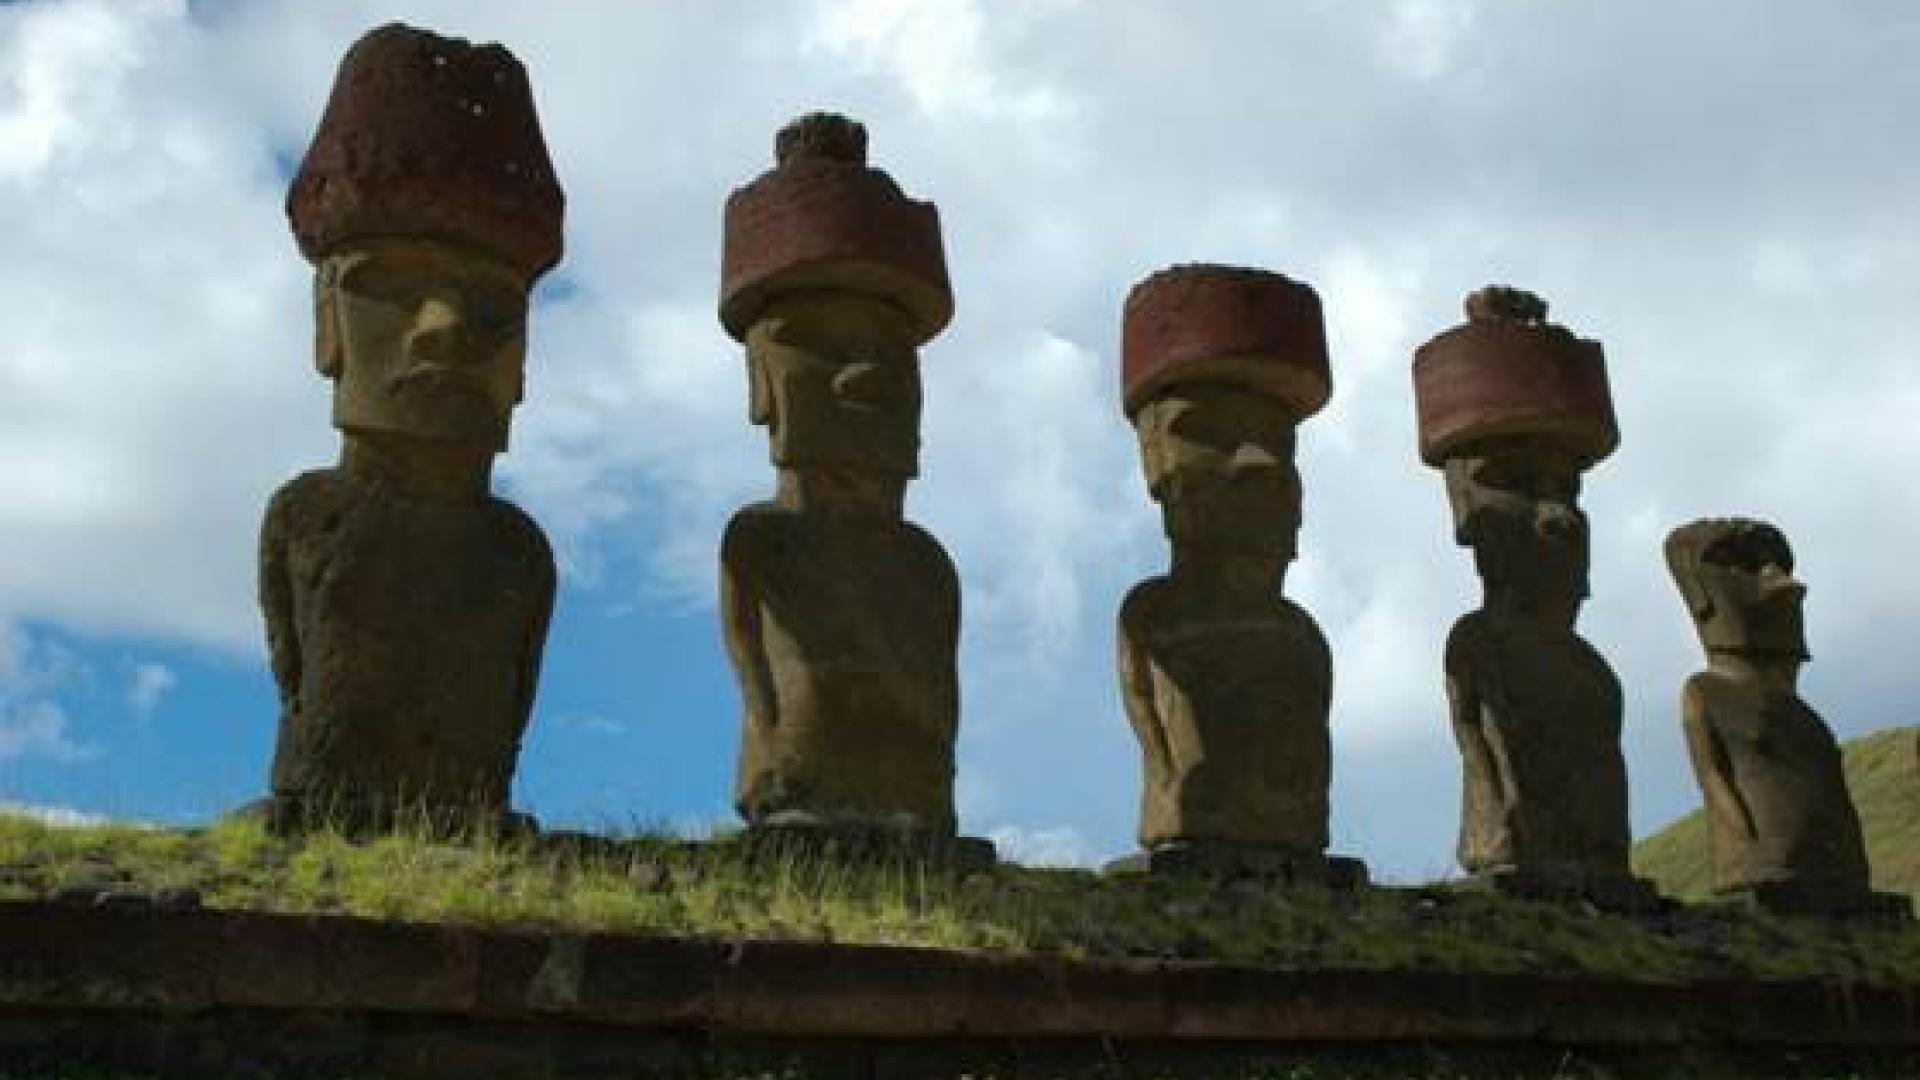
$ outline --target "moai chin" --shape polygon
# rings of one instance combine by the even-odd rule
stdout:
[[[778,482],[774,498],[739,509],[728,524],[720,550],[724,640],[743,696],[744,720],[735,794],[737,810],[753,830],[952,838],[955,828],[952,792],[958,714],[957,647],[960,613],[957,574],[939,542],[902,516],[905,487],[917,471],[921,390],[917,351],[951,319],[952,305],[935,206],[906,197],[889,175],[866,164],[866,133],[859,123],[839,116],[812,113],[777,134],[775,167],[730,196],[726,204],[720,320],[746,347],[751,421],[767,428]]]
[[[532,703],[555,587],[554,560],[541,530],[523,511],[489,493],[492,458],[506,448],[511,412],[521,398],[529,289],[560,257],[563,202],[539,128],[525,71],[511,53],[392,23],[366,34],[343,57],[325,112],[288,196],[287,212],[301,250],[315,265],[316,365],[334,383],[333,422],[343,435],[339,464],[300,475],[273,494],[261,531],[260,590],[282,716],[272,770],[271,820],[290,829],[325,820],[364,829],[423,814],[439,828],[506,822],[511,778]]]
[[[1708,666],[1685,681],[1680,700],[1688,750],[1705,804],[1714,891],[1778,913],[1910,915],[1907,897],[1873,892],[1859,820],[1846,788],[1840,749],[1826,723],[1797,693],[1798,671],[1808,658],[1801,615],[1805,588],[1793,575],[1793,555],[1784,534],[1768,523],[1742,518],[1697,520],[1672,531],[1665,543],[1666,560],[1706,653]]]
[[[1149,492],[1160,505],[1172,555],[1170,571],[1133,587],[1118,616],[1119,671],[1124,705],[1142,750],[1144,781],[1138,836],[1145,851],[1112,869],[1255,875],[1307,883],[1351,885],[1364,880],[1364,868],[1352,859],[1327,860],[1331,677],[1328,644],[1311,616],[1282,595],[1283,578],[1295,551],[1301,513],[1300,480],[1294,464],[1295,427],[1325,404],[1332,388],[1319,298],[1310,287],[1266,270],[1187,264],[1158,272],[1136,285],[1126,300],[1123,322],[1123,404],[1137,431]]]
[[[1466,298],[1467,323],[1442,333],[1417,350],[1413,370],[1422,459],[1444,472],[1457,543],[1472,548],[1484,591],[1483,606],[1457,620],[1447,640],[1444,665],[1452,726],[1463,759],[1464,791],[1458,854],[1461,865],[1483,883],[1523,894],[1584,899],[1611,908],[1642,909],[1658,903],[1648,884],[1630,876],[1626,770],[1619,745],[1623,693],[1608,663],[1574,630],[1578,610],[1588,592],[1588,522],[1577,501],[1582,473],[1614,450],[1618,436],[1600,345],[1547,322],[1544,300],[1496,285]]]

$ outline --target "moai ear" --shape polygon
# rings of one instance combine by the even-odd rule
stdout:
[[[1456,545],[1470,547],[1474,544],[1479,503],[1473,472],[1478,463],[1474,458],[1454,457],[1446,460],[1444,467],[1445,487],[1453,519]]]
[[[771,426],[773,420],[774,404],[770,375],[765,362],[749,347],[746,358],[749,387],[749,418],[751,423],[762,426]]]
[[[1678,528],[1669,534],[1664,546],[1664,551],[1670,572],[1692,617],[1699,622],[1704,622],[1714,614],[1715,607],[1711,595],[1703,586],[1700,573],[1704,553],[1709,541],[1705,534],[1714,523],[1700,522]]]
[[[344,347],[339,324],[340,315],[338,302],[337,273],[331,263],[327,261],[316,272],[314,283],[315,357],[316,366],[322,377],[337,379],[342,371]]]

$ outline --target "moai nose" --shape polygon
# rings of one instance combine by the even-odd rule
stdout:
[[[1570,507],[1557,503],[1544,503],[1539,509],[1536,521],[1536,525],[1541,535],[1556,539],[1568,539],[1578,535],[1581,525],[1580,515]]]
[[[1761,566],[1759,573],[1760,586],[1763,592],[1772,595],[1804,596],[1806,589],[1805,585],[1794,577],[1791,572],[1774,562],[1767,562]]]
[[[835,376],[833,381],[836,394],[843,398],[865,403],[877,402],[885,396],[884,372],[879,362],[861,361],[845,365]]]
[[[457,297],[437,293],[424,299],[416,310],[413,325],[406,336],[405,345],[409,359],[415,363],[436,366],[447,366],[459,362],[465,343],[467,325],[464,308]]]
[[[1234,451],[1228,463],[1228,472],[1237,479],[1251,479],[1277,473],[1279,468],[1278,458],[1265,447],[1244,443]]]

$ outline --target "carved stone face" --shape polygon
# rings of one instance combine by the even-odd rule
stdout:
[[[1285,408],[1262,394],[1227,383],[1179,383],[1141,407],[1134,418],[1149,490],[1163,506],[1169,538],[1203,547],[1216,547],[1293,559],[1301,517],[1301,483],[1294,463],[1295,427]]]
[[[1581,472],[1574,458],[1549,446],[1517,442],[1511,446],[1487,449],[1479,455],[1448,458],[1445,474],[1458,543],[1474,548],[1478,571],[1487,582],[1516,590],[1523,596],[1546,602],[1576,605],[1588,594],[1589,531],[1587,519],[1577,504]]]
[[[496,451],[506,447],[511,411],[522,395],[529,285],[508,266],[484,254],[425,238],[393,238],[367,242],[324,259],[316,276],[317,364],[322,374],[336,380],[333,420],[344,431],[394,434],[424,441],[480,445]]]
[[[907,478],[916,474],[922,392],[909,316],[886,303],[856,296],[820,293],[783,297],[748,332],[752,422],[769,426],[772,460],[781,467],[809,470],[847,470]]]
[[[1807,658],[1803,614],[1805,586],[1794,578],[1792,556],[1784,537],[1775,528],[1758,522],[1742,522],[1729,527],[1723,535],[1706,543],[1681,585],[1706,648]]]

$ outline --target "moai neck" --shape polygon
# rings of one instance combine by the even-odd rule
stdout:
[[[804,468],[780,467],[777,471],[776,504],[797,513],[839,520],[897,523],[903,520],[905,479],[863,469]]]
[[[1798,697],[1797,677],[1803,662],[1799,656],[1785,653],[1713,648],[1708,650],[1709,669],[1738,682],[1755,684],[1767,690]]]
[[[1498,619],[1532,626],[1545,631],[1574,634],[1581,598],[1562,593],[1528,588],[1510,583],[1495,581],[1482,577],[1483,594],[1482,611]]]
[[[1254,597],[1277,598],[1281,595],[1288,559],[1278,554],[1229,548],[1175,539],[1171,543],[1172,558],[1169,578],[1183,591],[1208,599],[1234,600]]]
[[[433,443],[385,433],[344,431],[339,469],[349,477],[377,484],[410,501],[438,504],[469,504],[485,501],[489,495],[493,452],[488,448],[458,444]]]

